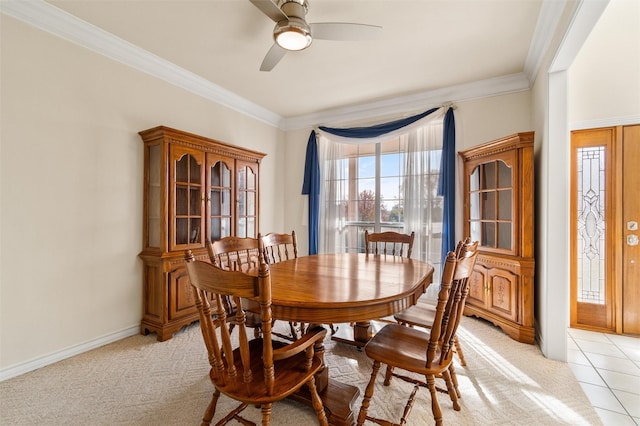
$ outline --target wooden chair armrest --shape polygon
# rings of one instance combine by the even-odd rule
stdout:
[[[316,343],[316,342],[324,339],[326,335],[326,330],[322,327],[316,327],[305,334],[299,339],[288,345],[274,350],[273,353],[273,357],[274,361],[285,359],[297,354],[305,350]]]

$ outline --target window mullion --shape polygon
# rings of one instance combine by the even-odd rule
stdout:
[[[381,143],[376,143],[375,146],[375,199],[374,232],[381,232],[381,227],[380,223],[381,221],[381,181],[380,177],[381,171]]]

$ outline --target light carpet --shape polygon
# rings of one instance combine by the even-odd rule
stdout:
[[[167,342],[157,342],[155,334],[134,336],[0,383],[0,425],[198,425],[211,397],[212,386],[208,378],[209,365],[197,322],[181,331]],[[458,333],[468,362],[465,368],[455,364],[461,393],[461,411],[455,412],[447,395],[438,394],[445,424],[454,425],[601,425],[600,421],[567,364],[544,358],[537,346],[517,343],[486,321],[464,317]],[[371,362],[363,352],[352,346],[333,342],[328,336],[326,342],[326,359],[332,378],[357,386],[363,392],[371,371]],[[404,402],[413,388],[396,378],[389,387],[382,386],[382,372],[378,380],[369,414],[389,416],[398,421]],[[284,401],[273,406],[272,425],[306,425],[317,424],[313,409],[293,401]],[[408,420],[409,425],[434,425],[427,389],[421,389]],[[250,406],[245,412],[246,416],[259,423],[260,410]],[[217,419],[233,402],[223,396],[220,400]],[[355,405],[356,412],[361,402],[361,395]]]

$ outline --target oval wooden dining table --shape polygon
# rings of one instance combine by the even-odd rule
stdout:
[[[421,261],[394,256],[354,254],[322,254],[302,257],[270,265],[273,317],[279,320],[301,322],[309,324],[331,324],[356,322],[354,338],[364,345],[371,336],[370,321],[391,315],[414,305],[432,282],[433,266]],[[329,379],[329,366],[325,365],[323,371],[315,378],[331,423],[335,425],[351,425],[355,423],[353,405],[359,394],[358,388],[335,379]],[[303,393],[297,397],[304,401],[308,397]],[[317,347],[318,352],[324,355],[324,347]]]

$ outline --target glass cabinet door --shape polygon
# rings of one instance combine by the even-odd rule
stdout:
[[[209,189],[208,201],[209,209],[208,217],[209,225],[209,241],[216,241],[224,237],[233,235],[232,222],[233,214],[232,210],[233,196],[233,159],[224,159],[211,155],[208,157]]]
[[[163,247],[161,236],[163,233],[162,223],[163,201],[162,183],[164,175],[162,169],[162,153],[160,144],[144,146],[147,150],[147,161],[148,161],[145,179],[146,179],[146,216],[147,220],[145,232],[145,247],[159,248]]]
[[[203,202],[204,198],[203,185],[203,153],[179,147],[173,150],[171,169],[173,179],[173,188],[171,201],[174,214],[170,216],[174,221],[170,238],[170,250],[176,250],[201,246],[203,239],[202,231],[203,227]]]
[[[248,237],[256,238],[257,234],[257,203],[258,201],[257,196],[258,176],[252,165],[239,163],[237,174],[237,230],[236,235],[243,238]]]
[[[472,240],[479,241],[482,247],[510,252],[514,250],[514,224],[513,169],[511,165],[500,159],[479,164],[471,171],[468,182],[469,230]]]

